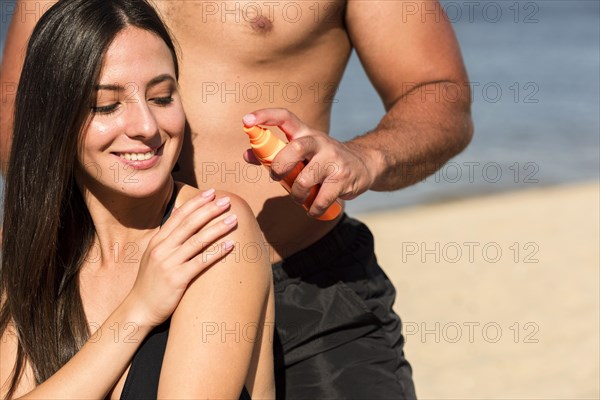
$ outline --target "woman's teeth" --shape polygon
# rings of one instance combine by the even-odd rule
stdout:
[[[148,151],[150,152],[142,153],[120,153],[119,156],[129,161],[136,161],[147,160],[151,158],[155,155],[155,151]]]

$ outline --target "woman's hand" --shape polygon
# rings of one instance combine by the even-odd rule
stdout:
[[[229,210],[229,197],[216,198],[213,190],[191,198],[172,213],[169,219],[152,238],[142,257],[136,281],[123,303],[113,311],[95,333],[72,358],[51,377],[39,385],[35,384],[32,367],[26,363],[27,379],[21,379],[17,391],[19,398],[28,399],[105,398],[127,367],[143,339],[153,327],[163,322],[174,312],[191,281],[199,274],[231,251],[233,243],[223,238],[236,227],[237,217],[230,214],[225,219],[223,214]],[[0,365],[3,369],[0,384],[4,386],[11,373],[3,374],[15,364],[18,343],[15,335],[5,335],[0,338]],[[132,322],[138,324],[138,328],[133,334],[129,328]],[[113,335],[115,326],[119,329],[118,336]],[[0,398],[5,394],[0,387]],[[117,340],[122,336],[126,340]]]
[[[237,225],[237,217],[233,214],[216,222],[216,219],[230,208],[230,200],[227,196],[215,199],[215,193],[212,189],[190,199],[179,208],[174,209],[170,217],[157,234],[151,239],[147,248],[142,257],[136,281],[125,301],[129,302],[139,323],[153,327],[165,321],[174,311],[191,281],[203,271],[225,256],[235,246],[231,240],[219,240]]]
[[[220,264],[209,269],[189,285],[171,318],[168,339],[161,370],[158,392],[158,399],[238,399],[245,384],[253,398],[274,398],[273,367],[273,352],[274,302],[269,248],[252,210],[246,202],[235,194],[231,194],[231,210],[239,217],[239,224],[236,230],[228,234],[228,238],[235,241],[236,247]],[[182,374],[181,370],[192,371],[193,379],[189,379],[189,374]]]

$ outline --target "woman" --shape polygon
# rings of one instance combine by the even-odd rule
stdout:
[[[202,193],[190,187],[174,183],[170,173],[181,149],[185,118],[177,86],[178,64],[169,34],[152,7],[142,0],[63,0],[42,16],[30,40],[16,100],[13,144],[6,187],[2,269],[0,273],[0,397],[5,398],[201,398],[274,397],[272,362],[273,307],[270,269],[260,230],[248,206],[234,195],[207,190]]]

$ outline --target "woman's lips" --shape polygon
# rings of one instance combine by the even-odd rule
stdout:
[[[155,155],[155,151],[152,150],[145,153],[133,153],[135,152],[128,153],[130,152],[124,153],[115,153],[120,157],[125,159],[128,161],[142,161],[147,160],[151,158]]]
[[[117,152],[111,153],[120,159],[124,164],[131,167],[135,169],[141,170],[148,169],[154,166],[158,162],[159,158],[162,154],[163,145],[156,149],[144,152]]]

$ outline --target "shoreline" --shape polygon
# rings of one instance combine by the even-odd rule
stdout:
[[[432,195],[422,199],[413,199],[407,200],[405,204],[376,206],[362,210],[354,210],[350,211],[352,215],[364,216],[367,217],[378,214],[408,210],[418,209],[424,207],[435,207],[447,204],[456,204],[473,199],[482,200],[488,198],[494,198],[498,196],[510,195],[522,192],[545,190],[557,188],[578,187],[584,185],[591,185],[595,183],[599,183],[600,179],[584,179],[576,181],[558,181],[551,183],[538,183],[527,186],[506,186],[499,189],[487,190],[479,190],[480,188],[469,192],[463,193],[443,191],[436,198]],[[411,189],[411,187],[399,190]]]

